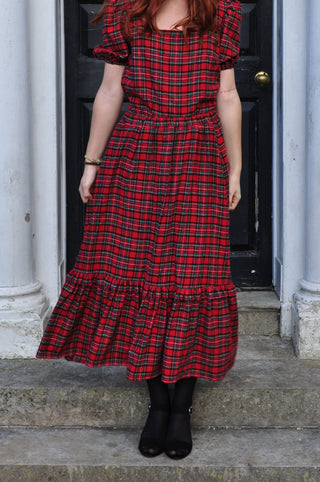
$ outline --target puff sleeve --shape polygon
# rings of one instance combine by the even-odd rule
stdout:
[[[121,0],[110,0],[107,4],[103,20],[103,27],[102,29],[103,39],[102,43],[96,46],[93,51],[93,55],[97,58],[111,64],[126,65],[130,51],[130,47],[129,43],[122,34],[120,26],[120,19],[121,7],[123,3]]]
[[[240,1],[236,0],[219,0],[223,4],[221,13],[220,48],[220,66],[221,70],[229,69],[233,68],[239,58],[240,50],[240,32],[242,16],[242,9]]]

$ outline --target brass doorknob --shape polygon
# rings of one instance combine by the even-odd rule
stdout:
[[[254,80],[257,86],[260,87],[265,87],[271,83],[271,79],[270,75],[267,72],[261,71],[255,75]]]

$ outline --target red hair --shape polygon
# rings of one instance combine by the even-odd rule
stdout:
[[[174,25],[174,27],[182,26],[183,32],[185,37],[189,31],[199,31],[201,35],[205,32],[211,30],[216,31],[216,19],[218,0],[187,0],[189,15],[184,19]],[[125,36],[131,40],[130,23],[134,19],[142,19],[142,27],[144,32],[151,32],[158,29],[155,24],[155,16],[165,0],[134,0],[131,5],[126,14],[125,12],[126,8],[123,8],[121,15],[124,20],[121,24],[121,28]],[[108,1],[114,0],[105,0],[101,9],[97,16],[91,22],[96,23],[103,18]]]

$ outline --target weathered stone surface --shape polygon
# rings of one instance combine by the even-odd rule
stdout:
[[[237,296],[238,308],[239,311],[260,310],[279,310],[281,305],[279,299],[277,295],[274,291],[266,290],[246,290],[237,292]]]
[[[144,382],[129,382],[125,376],[125,368],[119,367],[88,368],[82,365],[61,360],[52,361],[40,360],[2,360],[0,364],[0,425],[6,426],[140,428],[144,425],[148,402],[148,393]],[[193,424],[195,428],[224,427],[318,427],[320,418],[320,361],[300,360],[295,357],[288,342],[281,342],[278,337],[241,337],[239,345],[239,352],[235,366],[221,382],[211,382],[202,379],[198,381],[194,398]]]
[[[288,467],[280,468],[269,468],[259,467],[250,469],[250,474],[245,468],[237,467],[227,468],[223,467],[215,469],[210,468],[195,468],[152,467],[141,467],[137,468],[128,466],[74,467],[36,466],[31,468],[22,466],[10,467],[0,467],[0,475],[2,482],[87,482],[91,481],[98,482],[183,482],[206,482],[210,481],[227,482],[319,482],[319,470],[315,468],[292,468]]]
[[[271,291],[249,290],[251,291],[241,291],[237,293],[238,310],[239,320],[239,333],[242,335],[268,335],[279,334],[280,306],[280,302],[275,292]]]
[[[148,459],[141,456],[137,448],[140,433],[136,431],[119,431],[96,429],[28,429],[0,430],[0,481],[5,482],[42,482],[55,480],[60,482],[115,481],[153,482],[158,481],[205,482],[209,480],[264,482],[297,481],[314,482],[320,480],[320,439],[318,430],[289,430],[271,429],[249,430],[213,430],[193,431],[193,450],[187,458],[180,461],[171,460],[164,453],[153,459]]]
[[[242,335],[275,335],[279,334],[279,320],[280,316],[279,311],[271,310],[254,310],[242,311],[238,310],[239,322],[239,333]]]
[[[299,357],[307,359],[319,359],[320,355],[320,298],[319,294],[313,294],[303,290],[301,290],[295,293],[292,308],[292,316],[294,321],[293,338],[296,353]]]

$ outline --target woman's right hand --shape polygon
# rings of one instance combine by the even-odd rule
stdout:
[[[92,200],[92,196],[90,191],[94,183],[99,166],[86,164],[85,167],[80,183],[79,190],[81,198],[83,202],[83,203],[87,203],[91,198]]]

